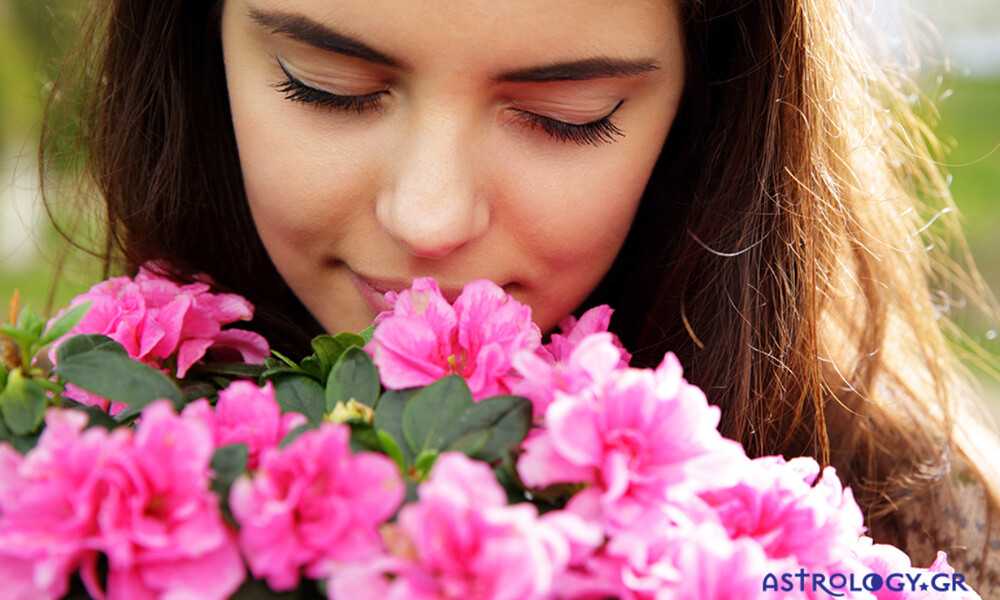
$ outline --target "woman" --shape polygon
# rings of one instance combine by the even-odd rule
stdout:
[[[997,442],[968,416],[931,292],[945,272],[966,291],[977,281],[950,268],[925,245],[930,217],[951,205],[946,185],[929,158],[935,142],[856,37],[861,24],[839,3],[816,0],[573,2],[350,2],[346,0],[253,0],[150,2],[120,1],[97,8],[75,71],[87,74],[80,137],[86,147],[89,171],[107,208],[108,240],[104,256],[130,273],[149,259],[166,259],[178,280],[201,272],[255,302],[259,329],[281,350],[301,354],[317,332],[363,328],[384,304],[381,294],[422,275],[435,276],[452,295],[468,280],[488,276],[530,306],[544,331],[574,310],[605,302],[617,309],[613,327],[640,365],[654,365],[667,349],[678,354],[687,376],[724,410],[720,429],[754,454],[810,455],[835,466],[858,497],[875,540],[898,545],[924,566],[940,548],[985,598],[1000,591],[999,474],[986,458]],[[917,196],[935,198],[942,206],[914,210]]]

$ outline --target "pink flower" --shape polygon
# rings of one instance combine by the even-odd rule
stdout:
[[[664,504],[643,514],[625,527],[610,531],[608,540],[587,557],[575,560],[556,582],[559,600],[593,600],[611,597],[627,600],[691,599],[710,600],[763,598],[775,596],[761,593],[763,576],[778,566],[768,560],[760,546],[751,538],[731,539],[724,528],[710,518],[702,520],[701,510]],[[585,494],[572,500],[567,510],[598,522],[603,518],[599,498]]]
[[[578,320],[571,315],[566,317],[559,323],[560,333],[551,335],[550,342],[542,346],[538,354],[552,362],[562,362],[566,360],[574,349],[587,337],[596,333],[607,333],[611,317],[614,312],[608,305],[600,305],[587,310]],[[617,348],[619,355],[619,367],[627,367],[632,355],[624,348],[616,335],[610,333],[612,344]]]
[[[14,597],[55,598],[65,593],[69,576],[78,568],[90,594],[97,598],[138,599],[169,597],[228,598],[246,578],[233,533],[224,525],[216,497],[209,489],[208,464],[213,453],[207,430],[201,424],[180,419],[164,400],[145,408],[137,432],[119,428],[110,433],[100,428],[84,429],[88,418],[82,412],[51,409],[46,416],[47,426],[35,449],[22,458],[5,445],[0,445],[0,565],[0,589],[17,591]],[[107,556],[108,571],[106,591],[97,578],[97,553]]]
[[[542,352],[522,351],[513,357],[512,364],[523,379],[512,384],[512,393],[526,397],[532,401],[535,421],[539,421],[556,398],[557,392],[572,396],[590,396],[598,392],[614,378],[621,368],[621,355],[610,333],[594,333],[582,339],[557,362],[547,361]]]
[[[680,365],[671,353],[656,370],[623,369],[598,389],[575,395],[559,392],[545,414],[546,428],[534,430],[523,444],[524,453],[517,464],[518,471],[525,484],[536,488],[558,483],[583,483],[593,486],[609,519],[625,523],[674,495],[737,479],[736,473],[746,461],[741,446],[718,433],[719,408],[708,405],[703,393],[683,380]]]
[[[184,408],[183,415],[201,420],[211,432],[216,447],[237,443],[246,444],[248,449],[247,469],[252,470],[257,468],[260,456],[265,450],[277,447],[288,433],[307,422],[305,416],[298,413],[287,413],[283,415],[275,399],[273,385],[267,381],[262,389],[250,381],[234,381],[225,389],[219,392],[219,398],[213,410],[206,399],[201,399]]]
[[[241,548],[255,577],[265,578],[272,589],[279,591],[295,589],[302,569],[309,578],[328,578],[335,561],[368,559],[377,555],[383,546],[377,528],[392,516],[403,499],[405,489],[397,467],[387,456],[371,453],[352,454],[348,445],[350,433],[346,426],[326,423],[318,430],[305,432],[285,448],[270,448],[262,453],[258,473],[241,476],[231,488],[230,506],[241,527],[239,538]]]
[[[651,600],[663,598],[710,600],[743,600],[773,598],[773,593],[763,593],[762,586],[763,577],[775,568],[755,542],[747,539],[731,540],[722,528],[711,522],[681,524],[673,527],[648,523],[617,535],[608,544],[604,551],[605,560],[615,560],[619,565],[621,597],[625,600]]]
[[[102,428],[85,429],[87,415],[80,411],[50,409],[46,415],[46,426],[35,448],[24,457],[6,443],[0,443],[0,590],[13,600],[61,597],[67,592],[69,576],[83,564],[97,560],[93,542],[98,530],[96,515],[104,494],[102,476],[104,466],[109,457],[126,452],[131,440],[124,430],[110,434]]]
[[[234,535],[223,522],[218,498],[210,489],[209,464],[214,449],[209,431],[201,422],[176,415],[166,400],[145,407],[131,449],[110,459],[102,476],[105,494],[98,511],[97,520],[99,531],[96,542],[108,559],[107,597],[111,599],[138,599],[168,597],[228,598],[243,582],[245,574]],[[91,593],[102,597],[92,565],[81,573]]]
[[[913,567],[910,558],[902,551],[892,545],[874,544],[871,538],[863,537],[854,550],[855,555],[866,568],[879,576],[878,582],[882,584],[874,593],[876,600],[928,600],[942,598],[957,600],[982,600],[961,575],[956,577],[954,569],[948,564],[946,554],[939,551],[933,564],[926,569]],[[922,589],[923,584],[927,585],[927,589]]]
[[[854,546],[864,530],[862,513],[849,488],[844,489],[832,466],[821,471],[815,460],[803,457],[786,462],[781,456],[757,458],[744,466],[740,482],[728,487],[717,487],[703,491],[700,496],[713,509],[732,538],[750,537],[757,541],[771,559],[793,558],[799,565],[815,570],[836,567]]]
[[[385,388],[395,389],[422,386],[454,373],[465,378],[475,400],[509,393],[513,382],[518,379],[511,366],[511,356],[522,350],[534,350],[540,345],[540,332],[531,319],[530,307],[523,305],[504,293],[500,287],[486,280],[469,282],[452,307],[445,299],[432,278],[415,279],[412,288],[401,292],[393,298],[393,312],[381,314],[373,339],[366,347],[378,368]]]
[[[547,597],[551,590],[553,578],[569,557],[569,546],[555,529],[538,520],[536,508],[529,504],[507,505],[505,495],[488,466],[456,453],[445,453],[438,458],[428,481],[420,486],[418,503],[406,505],[400,513],[397,528],[391,537],[394,554],[365,565],[355,565],[335,571],[331,583],[332,597],[362,600],[379,598],[394,599],[523,600]]]
[[[70,303],[71,307],[86,302],[92,303],[88,312],[67,336],[84,333],[105,335],[122,344],[131,357],[161,369],[167,357],[176,356],[176,376],[183,378],[190,366],[202,358],[209,349],[238,354],[245,362],[260,364],[270,354],[267,342],[259,334],[241,330],[221,330],[222,326],[252,318],[253,308],[247,300],[234,294],[213,294],[206,283],[197,282],[181,286],[160,276],[143,266],[134,280],[127,277],[113,278],[93,286],[88,292],[77,297]]]

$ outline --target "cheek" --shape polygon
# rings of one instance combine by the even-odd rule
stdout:
[[[523,266],[528,274],[528,283],[519,299],[532,305],[534,319],[544,331],[550,330],[565,316],[577,308],[595,288],[611,266],[627,235],[643,192],[648,173],[643,170],[624,171],[614,166],[577,172],[560,172],[536,179],[522,180],[508,192],[518,196],[517,209],[509,213],[509,221],[502,225],[517,238]]]
[[[667,118],[647,124],[646,134],[598,148],[586,147],[568,156],[564,153],[556,158],[528,152],[501,162],[510,170],[501,176],[507,183],[503,197],[513,209],[498,216],[508,219],[502,226],[516,234],[530,268],[533,285],[526,287],[522,299],[532,304],[534,317],[543,330],[551,329],[561,319],[580,305],[599,283],[613,263],[628,233],[672,120]]]
[[[328,252],[333,241],[343,235],[370,204],[378,174],[374,136],[359,136],[343,131],[330,131],[329,114],[288,102],[272,90],[265,89],[276,98],[269,98],[267,94],[245,94],[233,103],[234,124],[248,201],[260,236],[276,263],[290,253],[299,261],[313,257],[319,260]],[[327,124],[320,123],[325,116]]]
[[[578,161],[545,162],[543,168],[524,166],[519,177],[510,177],[516,184],[510,193],[518,198],[515,209],[511,214],[511,230],[524,232],[521,238],[537,261],[553,274],[572,272],[577,275],[595,273],[600,277],[609,268],[628,232],[659,149],[659,145],[643,148],[615,148],[611,145],[602,152],[581,153],[585,158]]]

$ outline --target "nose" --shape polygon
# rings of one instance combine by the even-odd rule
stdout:
[[[477,192],[483,188],[477,184],[477,161],[471,128],[463,127],[455,116],[437,113],[415,122],[397,146],[398,151],[392,162],[390,181],[381,191],[376,202],[376,218],[381,228],[413,255],[432,259],[441,258],[458,248],[482,236],[488,228],[490,219],[488,202]]]

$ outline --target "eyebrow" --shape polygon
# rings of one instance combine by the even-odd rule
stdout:
[[[272,34],[283,34],[319,49],[357,58],[377,64],[399,69],[407,69],[406,63],[376,50],[363,42],[304,16],[281,12],[266,11],[251,7],[249,13],[251,19],[263,27],[270,29]],[[660,68],[656,61],[642,59],[636,60],[603,57],[585,59],[536,67],[516,69],[505,72],[492,79],[494,83],[512,82],[521,83],[534,83],[634,77]]]
[[[405,63],[377,51],[360,41],[347,35],[343,34],[304,16],[278,12],[269,12],[250,7],[249,12],[250,17],[261,26],[271,29],[272,34],[283,34],[321,50],[332,52],[361,59],[373,63],[400,69],[405,68]]]
[[[660,68],[654,60],[631,60],[611,58],[592,58],[575,61],[544,66],[513,70],[502,74],[495,78],[495,82],[524,82],[531,83],[540,82],[573,81],[608,78],[625,78],[637,76]]]

